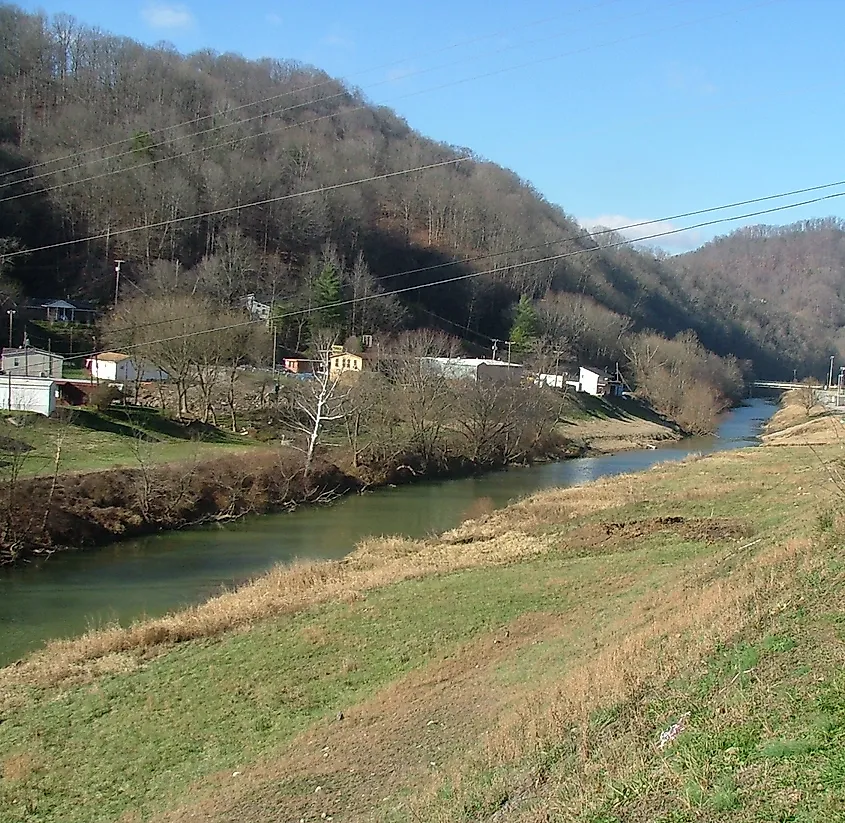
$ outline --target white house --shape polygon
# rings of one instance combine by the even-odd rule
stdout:
[[[29,376],[6,373],[0,376],[0,409],[11,411],[27,411],[49,416],[55,409],[57,392],[56,383],[52,378]]]
[[[540,373],[535,380],[536,384],[565,390],[570,387],[576,391],[580,390],[580,385],[578,380],[570,379],[567,374],[560,374]]]
[[[137,363],[130,355],[113,352],[105,352],[94,356],[86,361],[86,365],[94,379],[106,381],[123,382],[133,382],[137,380],[142,382],[168,380],[168,373],[150,364],[141,362]]]
[[[621,396],[623,387],[619,380],[612,379],[604,370],[581,366],[579,370],[579,391],[585,392],[594,396]]]
[[[0,370],[6,373],[29,376],[34,376],[62,378],[64,357],[58,354],[29,346],[21,348],[4,348],[0,360]]]
[[[243,303],[252,320],[262,320],[269,322],[273,310],[272,300],[251,293],[244,296]]]
[[[594,396],[604,396],[608,393],[607,388],[610,381],[609,375],[602,370],[581,366],[579,370],[579,390]]]

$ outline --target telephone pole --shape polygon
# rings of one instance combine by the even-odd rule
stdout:
[[[492,351],[492,358],[494,361],[497,360],[497,356],[498,346],[499,341],[495,339],[493,340]]]
[[[114,306],[117,307],[119,288],[120,274],[121,264],[127,261],[120,259],[116,259],[115,262],[115,276],[116,274],[115,283]]]
[[[562,388],[563,381],[560,379],[559,368],[560,359],[564,351],[558,349],[554,351],[555,357],[556,357],[555,364],[555,388]]]

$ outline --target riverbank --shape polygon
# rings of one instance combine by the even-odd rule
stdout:
[[[541,494],[430,539],[372,538],[346,560],[280,569],[237,591],[172,616],[57,644],[0,673],[0,805],[10,820],[77,821],[100,819],[205,820],[392,820],[494,819],[533,820],[536,813],[567,820],[672,820],[781,819],[784,814],[832,820],[844,799],[841,774],[845,718],[845,662],[836,628],[845,600],[837,522],[818,517],[830,504],[829,467],[808,447],[757,448],[703,458]]]
[[[845,439],[845,427],[843,410],[830,410],[819,404],[807,408],[802,390],[793,390],[783,395],[780,408],[767,424],[762,438],[764,443],[771,446],[823,446],[842,443]]]
[[[623,398],[608,400],[583,396],[578,399],[578,404],[572,407],[558,426],[558,431],[586,454],[611,454],[633,449],[652,448],[660,444],[681,440],[685,435],[677,425],[663,418],[637,400]]]
[[[489,459],[481,464],[455,450],[431,461],[409,452],[396,455],[389,465],[356,464],[339,445],[326,451],[307,478],[301,470],[302,455],[286,446],[237,442],[227,435],[207,431],[192,459],[168,460],[169,450],[189,447],[175,439],[172,423],[165,434],[157,425],[157,453],[138,440],[138,431],[151,438],[152,423],[140,429],[137,416],[132,425],[91,415],[77,417],[75,430],[57,429],[63,447],[74,455],[73,467],[90,452],[87,439],[93,430],[102,453],[104,435],[119,441],[108,452],[116,467],[98,471],[65,471],[58,460],[48,474],[43,465],[50,450],[49,421],[36,420],[18,432],[17,444],[29,443],[35,455],[27,458],[37,471],[29,477],[23,461],[9,477],[3,494],[0,566],[67,549],[89,548],[118,540],[326,501],[354,490],[476,474],[507,467],[506,460]],[[525,462],[556,460],[588,453],[638,448],[681,436],[677,429],[634,401],[610,402],[586,396],[569,400],[566,416],[551,437],[539,438],[521,458]]]

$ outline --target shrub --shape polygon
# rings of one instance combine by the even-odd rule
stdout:
[[[116,385],[110,384],[105,384],[99,386],[93,390],[89,396],[89,402],[98,412],[105,412],[110,408],[113,403],[123,399],[123,393]]]

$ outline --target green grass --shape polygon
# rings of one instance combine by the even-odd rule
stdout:
[[[71,409],[63,419],[46,418],[40,415],[23,413],[0,413],[0,458],[8,466],[13,452],[20,455],[22,476],[53,473],[57,446],[61,446],[60,471],[79,472],[119,467],[138,466],[142,460],[149,463],[176,462],[208,457],[230,450],[249,448],[254,441],[210,427],[199,430],[199,435],[154,410],[138,407],[115,407],[105,413],[86,408]],[[9,423],[10,418],[20,425]]]
[[[136,673],[102,679],[96,686],[73,689],[55,700],[47,689],[27,711],[17,712],[0,725],[0,751],[9,755],[35,753],[32,772],[22,780],[0,782],[0,809],[12,810],[4,820],[84,822],[116,819],[126,809],[154,810],[186,789],[193,780],[221,769],[230,770],[273,751],[316,720],[346,709],[412,670],[454,653],[458,646],[530,612],[580,608],[600,593],[612,566],[606,561],[568,560],[553,555],[528,563],[415,580],[372,592],[362,603],[329,605],[280,621],[268,622],[246,634],[186,646],[149,663]],[[616,574],[649,565],[649,546],[612,565]],[[578,589],[550,586],[548,581],[564,572],[578,580]],[[640,585],[657,586],[663,577],[658,564]],[[634,589],[622,595],[613,610],[620,608],[638,593]]]
[[[66,365],[63,369],[62,377],[66,379],[91,379],[91,374],[86,368],[74,368]]]
[[[833,821],[845,819],[845,586],[839,533],[834,525],[818,538],[817,507],[825,495],[826,473],[808,449],[770,449],[716,456],[549,496],[548,506],[496,514],[505,529],[546,541],[542,554],[465,570],[429,574],[261,622],[243,632],[115,657],[113,673],[88,678],[78,685],[32,687],[0,716],[0,821],[53,823],[147,819],[198,797],[226,797],[213,820],[321,819],[314,786],[355,819],[390,821],[486,821],[501,811],[508,823],[544,820],[622,821]],[[758,552],[803,539],[795,565],[760,567],[761,589],[754,589],[736,617],[702,646],[686,616],[758,564]],[[749,536],[700,540],[660,526],[613,543],[601,530],[602,523],[640,524],[670,514],[709,523],[747,521]],[[618,648],[620,665],[597,668],[581,692],[576,676]],[[668,748],[657,750],[659,734],[688,712],[688,724]],[[457,544],[467,551],[484,551],[484,537]],[[408,551],[438,551],[437,543],[405,544]],[[244,790],[229,785],[236,772],[252,781]],[[702,609],[702,632],[721,616]],[[335,749],[350,765],[333,770]],[[605,502],[579,514],[578,503]],[[647,640],[624,649],[640,631]],[[597,539],[573,545],[593,530]],[[123,425],[107,417],[97,425]]]
[[[655,412],[637,400],[630,398],[606,398],[595,397],[582,392],[571,392],[566,394],[564,401],[563,416],[569,422],[578,422],[594,420],[631,420],[638,419],[650,422],[666,423]]]

